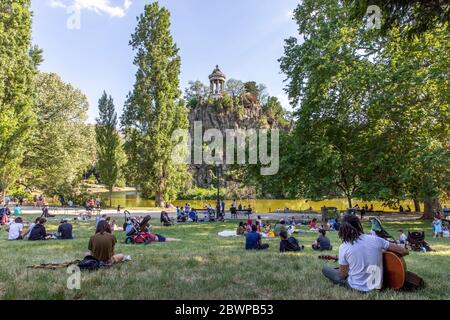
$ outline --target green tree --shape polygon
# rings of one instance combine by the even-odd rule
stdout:
[[[348,206],[352,207],[352,199],[357,193],[361,183],[360,172],[364,162],[361,156],[364,148],[367,119],[365,112],[367,108],[367,96],[370,91],[371,73],[372,67],[371,62],[359,55],[359,41],[360,32],[359,25],[347,23],[348,10],[338,1],[321,0],[317,1],[306,0],[295,10],[295,16],[304,41],[300,44],[295,37],[286,40],[285,55],[281,60],[281,68],[289,80],[287,89],[290,99],[296,104],[302,104],[296,111],[297,122],[292,141],[296,151],[288,155],[296,166],[288,166],[292,171],[290,175],[302,177],[297,188],[303,191],[303,196],[315,199],[340,195],[345,196],[348,200]]]
[[[171,139],[172,134],[175,129],[186,129],[188,125],[187,110],[178,100],[180,96],[179,85],[180,62],[179,51],[170,33],[170,15],[167,9],[163,8],[156,2],[145,6],[144,12],[138,19],[138,24],[130,42],[133,49],[137,52],[134,62],[138,69],[133,91],[129,96],[126,102],[122,121],[125,137],[125,149],[128,157],[127,174],[128,179],[146,195],[154,193],[157,207],[175,198],[178,191],[184,183],[187,173],[186,165],[177,164],[172,160],[171,155],[176,142]]]
[[[447,198],[450,182],[448,178],[450,163],[448,144],[450,129],[450,110],[448,100],[448,89],[450,85],[450,77],[447,71],[450,64],[448,53],[450,46],[447,32],[440,27],[426,32],[419,38],[408,39],[402,36],[400,30],[393,28],[388,33],[383,45],[383,49],[374,59],[376,71],[373,83],[375,89],[371,95],[370,122],[368,130],[372,134],[368,142],[372,150],[367,155],[367,165],[364,179],[366,185],[363,191],[370,193],[377,193],[379,198],[388,201],[396,201],[409,198],[423,201],[425,205],[424,218],[432,218],[435,211],[439,209],[439,198]],[[375,176],[374,171],[378,172]]]
[[[120,140],[119,134],[116,128],[117,124],[117,114],[114,106],[113,99],[104,92],[99,101],[98,107],[99,109],[99,116],[96,120],[96,127],[95,127],[97,147],[97,162],[96,169],[100,177],[101,183],[107,186],[109,193],[109,206],[111,207],[113,189],[116,185],[120,177],[121,161],[125,158],[122,156],[123,152]]]
[[[267,117],[269,123],[272,126],[280,127],[284,129],[288,129],[290,124],[289,120],[288,120],[286,111],[283,108],[280,102],[277,97],[269,96],[266,103],[262,106],[262,110],[263,114]]]
[[[244,84],[242,81],[234,79],[230,79],[226,82],[225,89],[226,87],[226,92],[232,96],[234,100],[236,97],[240,97],[245,91]]]
[[[31,138],[27,146],[22,166],[24,170],[23,178],[18,181],[30,188],[37,188],[50,196],[57,195],[70,195],[79,183],[83,171],[95,163],[95,134],[94,127],[86,124],[88,105],[87,98],[81,91],[66,83],[57,75],[53,73],[43,73],[39,72],[35,80],[36,95],[33,110],[36,116],[36,125],[33,129]]]
[[[31,16],[29,0],[5,0],[0,2],[0,191],[4,196],[6,191],[19,175],[20,171],[20,164],[23,158],[24,146],[30,134],[34,119],[31,110],[33,101],[32,84],[35,70],[28,54],[31,43]]]
[[[422,35],[428,31],[432,31],[435,27],[445,25],[447,29],[450,18],[450,6],[447,1],[437,0],[410,0],[406,1],[402,0],[345,0],[344,3],[349,6],[351,14],[350,17],[354,20],[363,20],[366,16],[367,8],[371,5],[376,5],[380,8],[382,16],[381,34],[386,35],[391,30],[401,28],[401,32],[411,38],[418,35]]]
[[[184,99],[187,101],[189,106],[194,107],[198,105],[201,101],[202,100],[207,98],[209,94],[209,88],[200,81],[196,80],[198,81],[189,81],[188,86],[185,90]]]

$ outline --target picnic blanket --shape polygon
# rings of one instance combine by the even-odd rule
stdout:
[[[236,232],[237,231],[226,230],[224,231],[222,231],[218,233],[219,236],[224,237],[229,237],[238,236]]]

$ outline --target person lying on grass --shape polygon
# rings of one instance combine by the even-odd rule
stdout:
[[[114,249],[117,242],[116,237],[112,233],[110,224],[105,220],[101,220],[97,225],[95,235],[90,238],[88,245],[88,254],[96,258],[106,266],[110,266],[116,263],[126,260],[131,260],[130,256],[126,256],[122,254],[115,254]]]
[[[280,252],[284,252],[293,251],[293,252],[297,251],[301,251],[304,247],[305,246],[300,246],[298,241],[297,239],[293,237],[289,237],[287,231],[281,231],[280,234],[281,241],[280,242],[280,249],[279,247]]]
[[[245,249],[250,250],[254,249],[259,250],[261,250],[268,249],[269,245],[270,244],[262,244],[261,242],[261,238],[262,238],[261,234],[257,232],[257,227],[256,225],[252,225],[252,231],[246,234],[246,236]]]
[[[403,256],[408,254],[408,250],[401,246],[391,243],[384,239],[376,236],[364,234],[363,228],[359,218],[353,215],[348,215],[343,218],[338,234],[342,242],[339,248],[339,254],[338,258],[339,264],[339,268],[324,267],[322,271],[325,277],[334,283],[363,292],[367,292],[376,289],[381,289],[383,281],[382,276],[377,278],[377,283],[373,283],[373,272],[369,272],[375,268],[383,273],[383,258],[382,256],[383,250],[391,251]]]
[[[29,234],[29,235],[28,239],[31,241],[48,240],[52,238],[52,235],[48,234],[47,233],[44,224],[45,224],[47,220],[45,218],[41,217],[37,220],[37,222],[33,227]]]
[[[312,245],[312,249],[315,250],[323,251],[326,250],[332,250],[332,247],[330,241],[328,237],[326,237],[326,230],[322,229],[320,229],[319,232],[319,236],[316,240],[314,244]]]
[[[152,229],[149,223],[151,216],[150,217],[149,215],[144,218],[140,224],[140,232],[145,234],[145,238],[146,236],[150,241],[151,242],[165,242],[176,241],[180,241],[180,239],[170,238],[165,237],[159,234],[155,234],[151,233],[151,229]]]

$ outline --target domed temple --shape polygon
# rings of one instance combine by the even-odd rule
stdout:
[[[210,92],[212,96],[216,99],[222,97],[222,96],[225,91],[225,85],[226,77],[224,73],[220,70],[218,65],[216,65],[216,67],[213,71],[211,75],[209,75],[210,85]]]

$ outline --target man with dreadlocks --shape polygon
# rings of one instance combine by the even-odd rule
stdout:
[[[383,281],[383,260],[382,256],[383,250],[391,251],[403,256],[408,254],[408,250],[401,246],[391,243],[380,237],[364,234],[360,219],[355,215],[348,215],[343,218],[338,234],[342,242],[339,248],[339,268],[334,269],[329,267],[324,267],[322,271],[325,276],[334,283],[344,286],[352,288],[359,291],[366,292],[376,289],[381,289]]]

